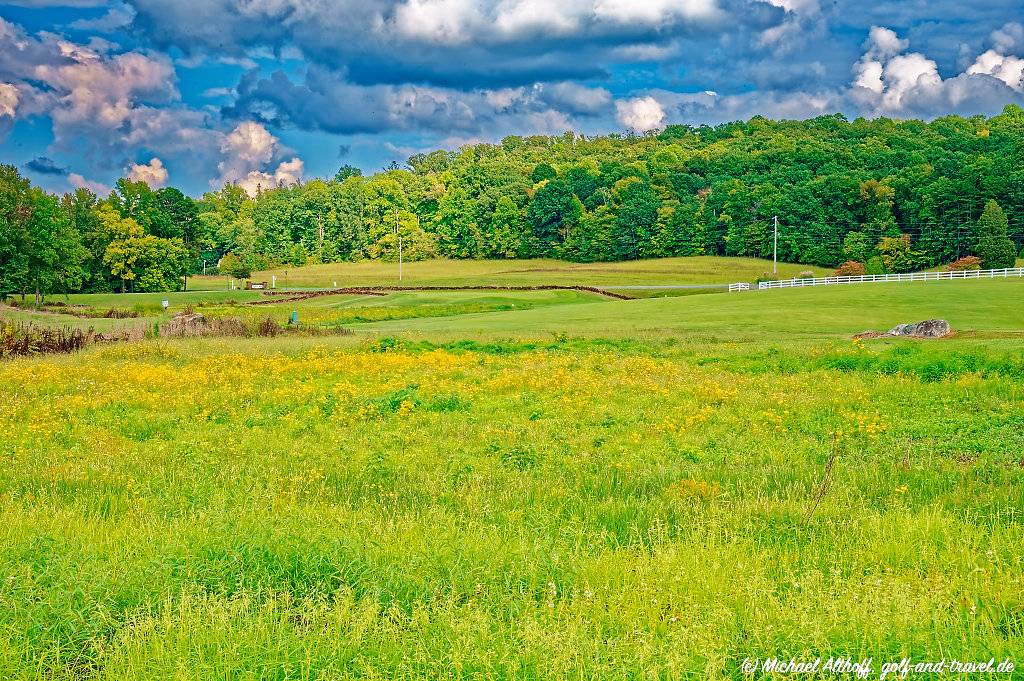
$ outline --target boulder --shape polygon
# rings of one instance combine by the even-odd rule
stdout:
[[[952,330],[948,321],[941,319],[931,319],[912,324],[900,324],[889,331],[887,335],[891,336],[921,338],[941,338],[946,337],[952,334]]]

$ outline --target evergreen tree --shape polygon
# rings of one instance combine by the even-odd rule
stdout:
[[[1016,250],[1014,244],[1008,237],[1008,219],[1006,214],[996,201],[989,200],[977,224],[977,234],[978,242],[974,253],[982,260],[982,266],[987,269],[996,269],[1014,267],[1016,258]]]

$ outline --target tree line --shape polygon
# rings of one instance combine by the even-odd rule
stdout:
[[[1024,109],[1010,105],[994,118],[948,116],[934,120],[848,119],[838,114],[801,121],[773,121],[762,117],[715,126],[670,126],[657,135],[509,136],[500,142],[416,155],[369,177],[347,165],[333,177],[290,186],[262,188],[254,197],[232,184],[194,200],[175,188],[154,189],[123,178],[107,198],[82,189],[58,198],[30,185],[12,166],[0,166],[0,291],[44,294],[49,291],[150,291],[180,288],[186,275],[215,270],[238,277],[273,266],[396,258],[399,235],[407,258],[558,258],[582,262],[697,255],[772,257],[777,217],[779,259],[828,267],[857,262],[870,272],[910,271],[977,255],[985,267],[1011,266],[1024,241]]]

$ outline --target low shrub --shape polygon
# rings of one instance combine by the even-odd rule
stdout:
[[[184,312],[176,315],[159,326],[159,336],[167,338],[231,337],[275,337],[286,334],[290,335],[311,336],[348,335],[352,332],[339,326],[330,328],[306,326],[284,327],[270,317],[255,319],[248,319],[240,317],[229,317],[207,316],[202,314]]]
[[[958,259],[951,263],[947,267],[947,271],[961,271],[980,270],[982,265],[980,258],[973,256],[966,256]]]
[[[866,268],[864,264],[853,260],[842,263],[835,271],[835,276],[861,276],[866,274]]]
[[[64,353],[77,351],[93,340],[93,332],[75,328],[65,327],[57,328],[36,326],[31,324],[13,323],[0,320],[0,357],[10,357],[49,353]]]
[[[874,256],[865,263],[865,273],[871,275],[879,275],[886,274],[887,272],[884,261],[878,256]]]

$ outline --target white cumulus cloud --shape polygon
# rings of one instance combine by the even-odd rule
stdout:
[[[660,103],[653,96],[648,96],[616,101],[615,105],[616,109],[616,116],[619,123],[636,132],[644,132],[661,129],[665,126],[666,114]]]
[[[20,99],[19,91],[14,85],[7,83],[0,83],[0,118],[5,117],[9,117],[13,118],[15,116]]]
[[[977,57],[975,63],[968,68],[966,74],[987,74],[999,79],[1015,90],[1024,92],[1024,59],[1014,56],[1003,55],[993,50],[988,50]]]
[[[483,18],[474,0],[408,0],[395,9],[395,26],[402,35],[427,42],[449,45],[455,45],[469,41],[472,37],[472,30],[482,23]]]
[[[219,178],[210,183],[216,187],[229,183],[235,183],[254,196],[260,191],[300,183],[304,169],[304,163],[299,157],[292,157],[273,166],[274,160],[288,151],[277,138],[262,125],[252,121],[246,121],[239,124],[229,133],[223,136],[220,147],[224,157],[218,166]]]
[[[261,192],[278,187],[295,185],[301,182],[304,169],[304,162],[297,157],[281,163],[273,172],[251,171],[244,177],[236,181],[237,185],[246,191],[249,195],[254,197]]]
[[[131,164],[127,169],[129,180],[144,182],[152,188],[155,189],[163,187],[167,184],[169,174],[161,159],[155,157],[147,164]]]
[[[595,16],[599,19],[626,24],[636,24],[657,25],[676,18],[695,19],[706,19],[718,16],[721,11],[714,0],[646,0],[639,2],[635,0],[597,0],[594,9]]]
[[[72,187],[76,188],[84,188],[102,197],[108,195],[112,192],[112,188],[100,182],[89,180],[77,173],[69,173],[68,180]]]
[[[910,44],[888,28],[872,27],[863,58],[853,67],[854,79],[848,94],[852,103],[865,113],[873,115],[920,116],[928,117],[956,111],[967,114],[990,112],[1009,102],[1019,101],[1019,95],[1024,92],[1024,60],[992,49],[980,54],[964,73],[943,79],[935,61],[918,52],[905,52]],[[999,42],[994,33],[994,42]]]

